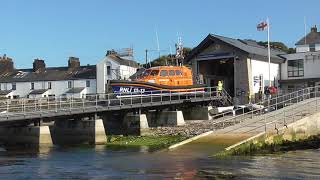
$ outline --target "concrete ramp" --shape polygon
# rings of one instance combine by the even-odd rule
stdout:
[[[278,132],[282,128],[300,119],[304,118],[313,114],[318,111],[318,104],[320,104],[320,98],[311,98],[283,108],[264,114],[244,116],[245,115],[236,116],[224,122],[230,126],[222,126],[226,128],[213,131],[213,132],[201,137],[200,137],[191,142],[194,143],[206,143],[209,145],[224,145],[229,146],[233,145],[250,138],[254,137],[259,134],[269,131]],[[240,116],[246,117],[242,119]],[[212,121],[212,123],[216,123],[216,121]]]

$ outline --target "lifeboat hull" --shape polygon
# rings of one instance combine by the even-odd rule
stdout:
[[[113,80],[111,81],[110,82],[110,86],[111,86],[114,93],[131,94],[150,94],[171,93],[175,93],[200,92],[204,92],[205,90],[205,85],[201,85],[181,86],[171,86],[161,85],[153,83],[142,82],[136,81],[129,81]]]

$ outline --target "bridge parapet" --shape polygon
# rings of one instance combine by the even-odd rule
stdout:
[[[207,87],[202,90],[179,92],[174,91],[165,92],[163,91],[151,92],[143,94],[139,92],[98,94],[88,95],[84,98],[79,98],[53,97],[34,99],[24,99],[1,101],[0,104],[0,122],[7,122],[13,120],[19,120],[43,118],[70,115],[90,113],[118,110],[129,110],[143,108],[147,108],[172,105],[177,105],[185,103],[196,103],[216,101],[222,102],[225,101],[230,101],[230,97],[225,92],[223,93],[217,91],[217,87]]]

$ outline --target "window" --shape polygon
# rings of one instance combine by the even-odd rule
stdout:
[[[110,77],[111,73],[111,66],[107,66],[107,75],[109,75]]]
[[[90,81],[88,79],[86,82],[86,87],[90,87]]]
[[[48,82],[48,89],[51,89],[52,87],[52,86],[51,82]]]
[[[157,76],[159,74],[159,70],[154,70],[152,71],[151,71],[150,75],[153,76]]]
[[[16,83],[12,83],[12,90],[16,90]]]
[[[315,44],[311,44],[310,43],[309,48],[311,52],[315,52]]]
[[[72,88],[72,81],[68,81],[68,88]]]
[[[174,70],[170,70],[169,73],[170,76],[174,76],[175,75],[175,71]]]
[[[143,72],[142,76],[148,76],[151,72],[151,70],[147,70]]]
[[[29,89],[34,90],[34,82],[31,83],[31,88]]]
[[[175,71],[176,75],[182,75],[182,72],[179,70],[177,70]]]
[[[304,75],[304,68],[303,59],[299,60],[288,60],[288,77],[303,77]]]
[[[161,70],[160,75],[161,76],[168,76],[168,71],[166,70]]]

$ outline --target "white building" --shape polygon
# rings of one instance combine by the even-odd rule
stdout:
[[[105,58],[97,64],[97,93],[105,93],[108,88],[107,85],[109,80],[130,80],[130,76],[131,76],[136,73],[138,68],[138,64],[133,60],[133,57],[127,54],[123,55],[119,54],[116,52],[112,50],[113,51],[108,51],[108,52]]]
[[[27,98],[50,97],[70,97],[81,98],[88,94],[96,94],[96,65],[80,66],[79,58],[71,57],[70,56],[67,67],[51,67],[47,68],[43,60],[36,59],[33,64],[33,69],[16,69],[14,68],[12,59],[5,57],[0,57],[0,96],[7,98]]]
[[[283,56],[286,60],[281,66],[281,80],[279,80],[282,89],[287,92],[290,92],[302,89],[306,87],[315,86],[320,86],[320,32],[317,31],[317,27],[315,26],[311,28],[311,32],[304,37],[299,40],[296,44],[296,49],[297,53],[284,55]]]

